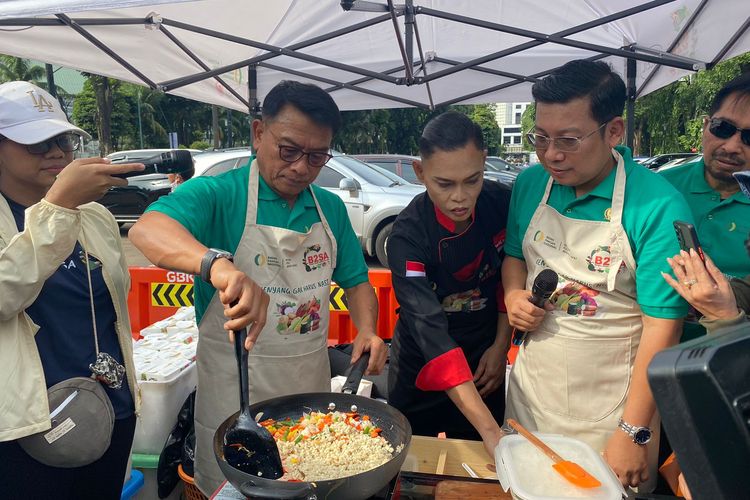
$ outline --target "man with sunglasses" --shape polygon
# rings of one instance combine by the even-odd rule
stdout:
[[[658,272],[669,270],[666,260],[679,249],[672,228],[673,219],[691,219],[689,209],[679,193],[666,181],[633,161],[629,149],[618,145],[624,133],[623,110],[627,92],[623,80],[604,63],[581,60],[569,62],[531,87],[536,103],[535,128],[528,136],[542,162],[521,172],[513,188],[502,272],[506,307],[511,325],[526,333],[510,376],[506,415],[534,430],[579,438],[603,454],[623,485],[648,489],[653,488],[658,447],[656,408],[646,378],[646,368],[655,353],[677,342],[687,304],[663,280]],[[533,281],[544,268],[557,272],[559,284],[544,308],[530,303]]]
[[[715,265],[727,276],[739,278],[750,274],[750,261],[745,253],[744,242],[750,232],[750,199],[741,192],[739,183],[732,174],[750,170],[750,71],[730,81],[719,90],[709,109],[709,116],[704,119],[702,138],[703,156],[698,161],[660,173],[681,192],[690,205],[696,224],[696,230],[704,253],[711,256]],[[706,330],[695,320],[697,315],[689,315],[685,325],[682,340],[686,341],[704,334]],[[690,286],[690,280],[686,280],[685,286]]]
[[[179,189],[155,202],[129,232],[131,240],[155,265],[196,275],[194,296],[200,335],[197,357],[198,381],[195,422],[196,432],[195,482],[207,497],[225,480],[214,459],[213,436],[218,426],[237,410],[238,376],[232,347],[221,332],[248,329],[250,402],[257,402],[285,394],[330,391],[330,368],[327,350],[330,282],[334,281],[346,291],[350,315],[359,333],[353,343],[353,362],[365,352],[371,353],[367,373],[379,373],[384,365],[387,352],[383,342],[375,333],[378,301],[368,280],[368,269],[343,203],[338,197],[312,184],[330,157],[331,142],[340,125],[339,110],[330,96],[317,86],[285,80],[271,89],[263,102],[262,119],[252,123],[253,145],[257,156],[251,164],[215,177],[197,177],[181,185]]]

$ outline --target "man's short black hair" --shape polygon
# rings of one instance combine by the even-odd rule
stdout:
[[[730,96],[736,94],[736,99],[750,98],[750,70],[732,80],[722,87],[716,95],[709,109],[709,115],[714,115],[721,107],[726,99]]]
[[[291,105],[307,116],[317,124],[329,127],[335,136],[341,125],[341,117],[338,107],[330,95],[318,86],[290,80],[283,80],[271,89],[264,99],[262,107],[262,116],[264,120],[273,121],[285,105]]]
[[[552,104],[564,104],[578,98],[589,97],[592,117],[599,123],[604,123],[618,116],[622,116],[626,99],[626,87],[621,77],[611,69],[609,65],[601,61],[573,60],[554,70],[546,77],[532,86],[532,94],[536,102]]]
[[[472,142],[480,151],[485,149],[484,140],[481,127],[463,114],[455,111],[448,111],[430,120],[425,127],[419,140],[419,146],[420,154],[423,159],[432,155],[436,150],[447,151],[453,151],[461,148]]]

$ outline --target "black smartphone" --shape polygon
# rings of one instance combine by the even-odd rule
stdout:
[[[675,220],[673,224],[681,249],[689,253],[690,248],[694,249],[701,259],[701,260],[705,262],[705,258],[700,244],[698,238],[694,225],[683,221]]]

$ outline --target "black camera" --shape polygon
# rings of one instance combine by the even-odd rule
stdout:
[[[192,155],[190,151],[178,149],[160,153],[150,157],[140,160],[132,160],[124,158],[120,160],[114,160],[112,164],[123,163],[144,163],[145,169],[141,171],[132,171],[120,174],[116,174],[115,177],[126,178],[141,175],[157,173],[162,174],[180,174],[185,181],[194,175],[194,165]]]

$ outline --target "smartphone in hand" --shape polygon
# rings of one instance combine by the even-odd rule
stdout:
[[[694,249],[701,259],[701,260],[705,262],[705,257],[700,244],[698,238],[694,225],[683,221],[675,220],[673,224],[681,249],[689,253],[690,248]]]

